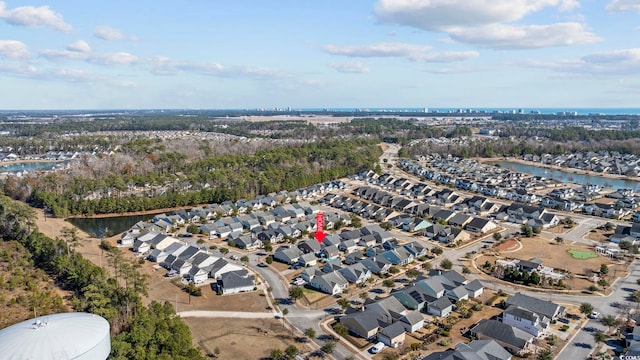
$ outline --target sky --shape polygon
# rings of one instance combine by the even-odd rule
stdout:
[[[640,107],[640,0],[212,0],[154,1],[0,0],[0,109],[197,109],[429,107],[597,108]]]

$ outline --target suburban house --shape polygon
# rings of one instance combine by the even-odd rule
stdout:
[[[230,246],[234,246],[240,249],[252,250],[261,248],[263,244],[261,240],[254,238],[249,235],[241,235],[241,236],[231,239],[230,238],[228,242]]]
[[[534,348],[533,341],[535,337],[529,333],[507,324],[505,324],[496,320],[482,319],[479,323],[470,329],[471,336],[472,336],[479,340],[492,340],[511,352],[511,353],[519,355],[532,351]]]
[[[243,270],[242,266],[228,262],[228,261],[222,258],[220,258],[213,263],[209,271],[209,277],[216,279],[221,278],[222,275],[226,273],[236,271]]]
[[[377,340],[392,348],[396,348],[400,346],[404,342],[405,338],[405,328],[401,322],[395,322],[383,328],[377,333]]]
[[[233,294],[243,292],[253,291],[254,287],[255,287],[254,283],[253,278],[246,270],[236,270],[238,271],[233,271],[222,274],[220,278],[217,283],[217,288],[220,293],[225,294]]]
[[[299,258],[303,253],[297,247],[285,248],[282,247],[274,252],[273,258],[279,261],[290,265],[298,262]]]
[[[360,263],[356,263],[343,268],[338,270],[346,280],[347,280],[351,283],[360,284],[364,282],[371,277],[371,271],[365,267]]]
[[[448,350],[441,352],[435,352],[423,358],[423,360],[512,360],[512,355],[495,341],[491,340],[474,340],[467,344],[459,343],[456,345],[454,350]]]
[[[309,287],[310,286],[318,290],[326,293],[332,295],[336,295],[341,293],[348,288],[348,282],[340,273],[336,271],[337,272],[324,273],[318,276],[314,276],[309,283]]]
[[[520,293],[516,293],[516,294],[506,299],[505,304],[508,306],[516,306],[534,312],[540,316],[540,318],[546,317],[548,319],[553,320],[565,315],[566,309],[565,307],[558,305],[552,302],[539,299]]]
[[[371,300],[367,300],[361,311],[355,311],[340,318],[339,321],[352,333],[366,339],[374,338],[377,334],[377,339],[386,345],[393,348],[397,347],[405,341],[405,332],[411,332],[416,331],[424,325],[424,317],[417,311],[413,311],[409,312],[398,300],[393,297],[388,297],[377,301]]]
[[[532,311],[515,306],[509,306],[502,314],[502,323],[513,326],[526,332],[536,337],[541,336],[547,329],[550,323],[550,319],[542,315],[542,316]]]
[[[474,217],[465,227],[465,229],[471,232],[483,234],[496,229],[498,224],[490,220],[482,218]]]

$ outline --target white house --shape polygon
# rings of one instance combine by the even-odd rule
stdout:
[[[509,306],[502,314],[502,322],[522,330],[537,337],[541,336],[545,332],[549,325],[550,321],[547,317],[538,314],[532,311],[516,306]]]
[[[336,295],[342,293],[348,286],[348,281],[338,272],[331,272],[319,276],[315,276],[309,283],[310,286],[321,291],[332,295]]]

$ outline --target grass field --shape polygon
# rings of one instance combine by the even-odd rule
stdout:
[[[585,260],[583,259],[597,258],[598,256],[597,254],[591,251],[586,251],[571,249],[566,251],[574,258],[577,259]]]

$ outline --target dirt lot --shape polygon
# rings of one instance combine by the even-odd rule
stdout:
[[[300,349],[307,351],[305,345],[294,340],[289,331],[284,328],[281,322],[275,319],[232,319],[198,318],[186,318],[185,321],[192,330],[194,342],[200,346],[206,354],[215,354],[216,348],[220,351],[217,359],[255,359],[268,358],[271,350],[278,348],[283,350],[288,346],[293,344]]]
[[[614,280],[614,276],[622,277],[626,275],[626,267],[624,263],[602,256],[595,258],[583,260],[574,258],[566,251],[573,249],[587,251],[594,251],[593,247],[583,244],[558,244],[551,239],[540,235],[532,238],[521,238],[522,248],[514,252],[502,253],[500,257],[493,254],[484,254],[476,259],[476,263],[479,267],[487,261],[493,264],[498,259],[515,259],[528,260],[533,258],[537,258],[543,260],[543,266],[551,267],[569,272],[572,277],[568,280],[564,281],[568,287],[567,289],[578,290],[583,290],[594,284],[593,281],[583,278],[585,276],[590,277],[595,272],[599,271],[601,265],[606,264],[609,268],[609,274],[604,278],[611,284]]]

